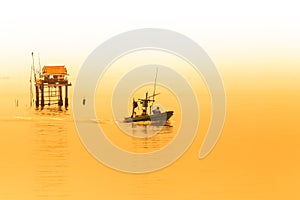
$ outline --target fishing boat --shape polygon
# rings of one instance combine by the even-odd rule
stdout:
[[[142,99],[138,99],[137,102],[134,98],[133,100],[132,107],[133,105],[132,113],[130,117],[125,117],[124,122],[132,122],[151,121],[159,121],[164,122],[170,119],[172,116],[174,112],[175,111],[171,111],[161,112],[160,111],[159,107],[156,107],[156,109],[152,109],[153,105],[153,104],[155,100],[154,99],[150,99],[153,95],[152,96],[148,96],[148,91],[146,94],[146,98]],[[138,106],[139,102],[142,106],[142,114],[138,115],[136,114],[135,110]],[[152,104],[150,107],[149,104],[149,103]]]
[[[174,112],[175,111],[171,111],[161,112],[159,106],[157,106],[154,110],[153,108],[155,100],[154,97],[160,94],[161,93],[155,93],[156,89],[156,85],[157,75],[158,70],[156,68],[156,74],[154,84],[154,88],[152,96],[148,96],[148,92],[146,92],[146,95],[144,99],[140,99],[136,100],[133,97],[132,108],[132,113],[130,117],[125,117],[124,122],[141,122],[146,121],[161,122],[165,122],[171,118]],[[139,106],[142,107],[142,113],[138,116],[135,111]]]

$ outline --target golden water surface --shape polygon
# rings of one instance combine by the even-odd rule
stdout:
[[[250,75],[251,69],[226,73],[221,69],[227,96],[227,110],[226,119],[221,137],[214,149],[206,158],[199,160],[198,154],[209,123],[209,101],[204,98],[199,110],[203,116],[200,121],[198,133],[190,148],[173,164],[161,170],[145,174],[132,174],[120,172],[109,168],[98,161],[86,150],[79,138],[72,115],[72,107],[67,111],[59,112],[54,109],[46,109],[42,111],[38,111],[28,105],[28,95],[20,93],[1,94],[0,127],[0,199],[151,199],[263,199],[300,199],[300,194],[298,190],[300,183],[300,129],[299,125],[300,111],[299,81],[292,71],[272,74],[267,73]],[[171,127],[167,127],[162,135],[158,134],[151,139],[126,139],[126,143],[118,141],[112,134],[111,139],[128,150],[139,152],[151,151],[166,145],[176,134],[177,122],[181,120],[174,112],[174,119],[180,119]],[[104,129],[109,131],[114,121],[98,122]],[[18,108],[15,103],[16,97],[18,101]]]

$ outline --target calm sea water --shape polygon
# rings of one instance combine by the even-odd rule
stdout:
[[[118,174],[124,179],[124,175],[129,178],[123,183],[127,186],[135,188],[125,192],[131,197],[136,198],[147,197],[151,198],[150,191],[142,191],[143,186],[154,184],[159,184],[159,177],[146,175],[147,179],[144,179],[139,176],[132,175],[116,171],[105,166],[93,158],[84,147],[80,140],[75,127],[75,122],[72,115],[72,109],[60,111],[54,106],[50,108],[46,106],[44,110],[37,110],[27,104],[27,98],[22,98],[14,99],[11,97],[3,97],[2,101],[7,104],[0,116],[1,138],[1,160],[0,171],[1,177],[0,186],[0,198],[9,199],[79,199],[91,197],[90,189],[97,189],[92,196],[97,197],[110,198],[118,193],[113,193],[114,189],[119,181]],[[109,119],[99,120],[91,119],[83,123],[97,123],[102,128],[108,130],[108,137],[112,140],[118,140],[116,132],[122,129],[116,129],[117,124],[121,124],[123,128],[128,133],[139,137],[130,137],[130,141],[123,142],[119,144],[129,151],[136,152],[149,152],[157,150],[161,147],[165,146],[176,134],[174,121],[163,126],[159,124],[139,123],[125,123]],[[131,177],[137,177],[138,183],[132,182]],[[86,183],[88,182],[93,183],[92,185]],[[149,179],[151,184],[147,180]]]
[[[54,109],[47,109],[40,111],[30,108],[26,103],[26,98],[20,98],[17,107],[15,103],[15,97],[3,96],[1,100],[0,129],[0,199],[131,199],[266,199],[283,199],[289,194],[290,199],[296,199],[300,197],[297,189],[300,183],[300,162],[299,157],[300,147],[299,127],[296,120],[286,120],[284,116],[288,116],[292,119],[298,116],[299,107],[291,106],[296,104],[296,100],[290,100],[290,105],[285,105],[286,98],[276,99],[269,97],[229,97],[227,118],[222,137],[213,151],[206,159],[199,160],[197,156],[202,143],[208,121],[204,121],[194,142],[181,158],[171,165],[156,172],[144,174],[131,174],[119,172],[104,165],[91,156],[81,142],[77,133],[71,110],[60,112]],[[91,121],[87,123],[98,123],[113,134],[110,139],[122,147],[137,152],[144,152],[156,150],[167,144],[171,139],[175,137],[177,128],[176,121],[170,126],[166,126],[155,136],[151,139],[139,139],[133,138],[125,143],[118,140],[118,136],[114,134],[113,121]],[[139,135],[155,131],[158,127],[139,125],[127,127]],[[286,109],[280,109],[284,104]]]

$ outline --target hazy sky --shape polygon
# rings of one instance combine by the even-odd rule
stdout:
[[[68,67],[72,80],[75,79],[79,68],[91,51],[107,39],[122,32],[140,28],[163,28],[173,30],[186,35],[198,43],[214,61],[221,73],[230,73],[242,68],[262,67],[267,71],[275,71],[281,73],[283,65],[290,70],[296,69],[299,64],[298,57],[300,50],[300,15],[298,11],[297,1],[251,1],[247,3],[236,1],[179,1],[159,1],[155,0],[149,1],[82,1],[78,2],[72,1],[60,1],[56,0],[45,2],[28,0],[30,1],[7,1],[0,6],[0,89],[3,89],[4,83],[10,82],[13,86],[12,80],[21,79],[23,84],[25,79],[29,79],[29,73],[31,62],[31,51],[39,53],[42,65],[47,64],[64,64]],[[262,70],[249,70],[250,74],[260,74]]]

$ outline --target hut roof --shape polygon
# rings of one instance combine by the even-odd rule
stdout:
[[[59,74],[64,75],[62,74],[67,74],[67,68],[63,65],[59,66],[44,66],[43,69],[43,74],[50,74],[48,75],[55,74]]]
[[[44,74],[50,74],[48,75],[57,74],[61,75],[66,74],[67,74],[67,70],[65,66],[44,66],[42,70],[43,75]]]

